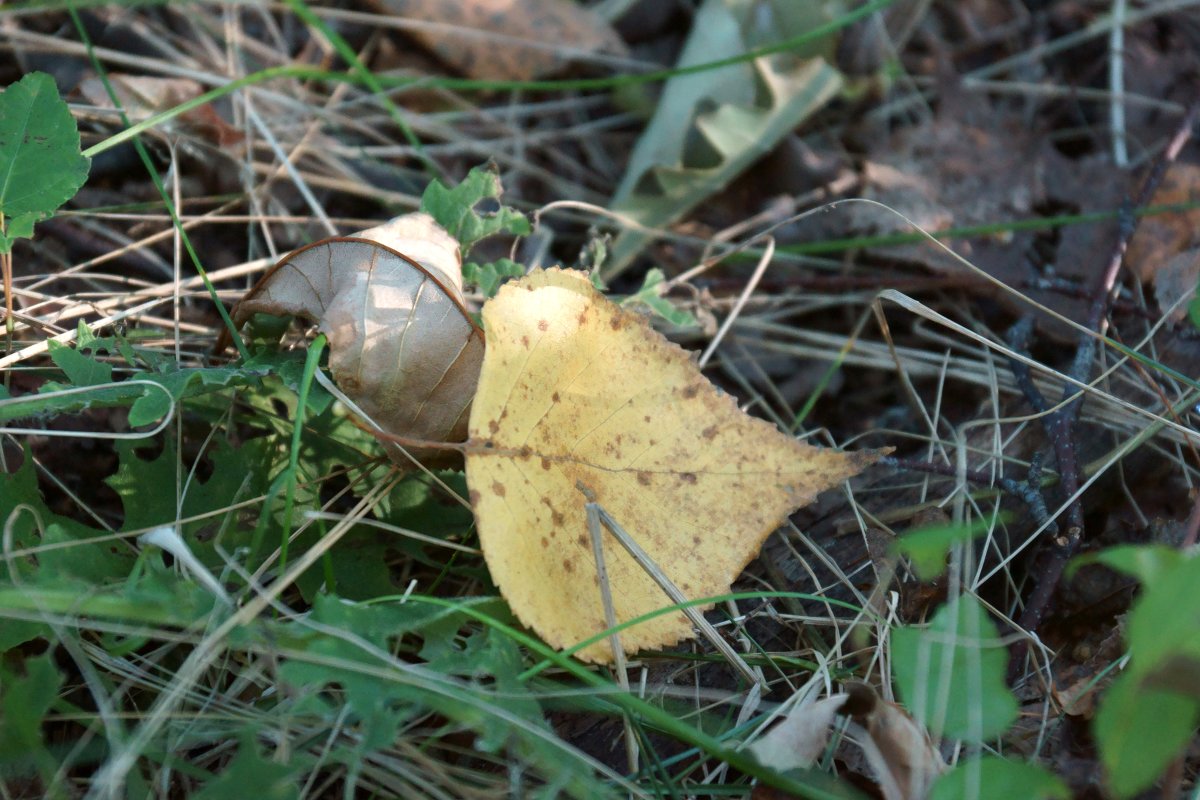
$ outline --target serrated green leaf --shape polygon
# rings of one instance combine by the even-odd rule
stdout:
[[[1034,764],[1019,762],[993,756],[986,756],[959,763],[952,771],[941,776],[933,786],[929,796],[930,800],[1011,800],[1018,797],[1024,800],[1065,800],[1071,796],[1070,790],[1063,781],[1045,769]]]
[[[923,581],[930,581],[941,575],[946,569],[946,558],[950,549],[957,543],[969,541],[985,532],[990,524],[989,520],[981,520],[972,525],[950,524],[933,525],[916,530],[906,532],[891,544],[894,551],[909,558],[918,578]]]
[[[46,749],[42,733],[42,721],[56,698],[62,678],[55,665],[52,653],[47,652],[39,656],[25,658],[16,672],[4,662],[0,662],[0,732],[0,775],[13,775],[26,776],[39,773],[44,777],[52,776],[58,763]]]
[[[112,366],[85,355],[76,349],[50,339],[48,345],[48,353],[53,362],[62,370],[71,384],[77,387],[92,386],[112,382]]]
[[[37,475],[30,449],[25,448],[20,467],[11,472],[0,472],[0,516],[10,528],[13,551],[32,547],[36,542],[40,525],[46,525],[53,516],[47,507],[39,489]],[[16,567],[22,576],[28,577],[36,568],[37,561],[31,557],[18,557],[0,560],[0,577],[11,583],[10,567]]]
[[[248,731],[241,736],[237,755],[223,767],[218,775],[206,783],[194,796],[198,800],[225,800],[229,798],[253,798],[257,800],[291,800],[300,796],[300,778],[305,767],[287,763],[280,763],[272,757],[265,757],[259,751],[254,731]]]
[[[672,77],[665,86],[655,114],[635,146],[624,174],[609,207],[649,229],[660,228],[675,222],[726,185],[837,94],[842,85],[841,75],[819,58],[797,62],[791,57],[763,57],[748,63],[729,65],[717,70]],[[743,13],[738,4],[722,0],[707,0],[694,17],[692,28],[676,66],[685,67],[740,55],[753,47],[753,22],[758,16]],[[605,277],[610,279],[623,271],[652,236],[639,229],[623,229],[612,246]],[[758,97],[766,102],[751,104]]]
[[[126,385],[120,384],[92,391],[63,394],[58,392],[72,387],[48,381],[39,390],[39,394],[0,399],[0,422],[36,417],[47,417],[59,414],[80,412],[84,409],[129,405],[146,392],[147,388],[141,385]]]
[[[699,324],[691,313],[677,308],[662,296],[665,282],[664,273],[657,267],[648,271],[639,290],[621,302],[621,306],[642,305],[671,324],[677,327],[693,327]]]
[[[27,75],[0,93],[0,213],[14,223],[7,230],[6,245],[10,246],[12,237],[31,235],[34,222],[47,216],[73,196],[86,179],[90,160],[81,154],[78,128],[66,104],[59,96],[55,83],[49,75],[36,72]]]
[[[497,168],[493,161],[483,166],[473,168],[461,183],[451,189],[436,179],[430,182],[422,196],[420,210],[428,213],[459,242],[464,254],[480,240],[496,233],[506,233],[514,235],[528,235],[531,231],[530,223],[524,214],[501,204],[496,211],[483,213],[475,211],[476,205],[485,200],[499,200],[502,191]]]
[[[483,264],[469,262],[463,265],[463,278],[465,283],[474,283],[485,297],[492,297],[506,279],[521,277],[526,271],[524,266],[506,258],[502,258],[496,261]]]
[[[13,473],[0,473],[0,519],[11,520],[12,547],[16,550],[43,545],[58,545],[40,552],[37,556],[0,561],[0,577],[12,582],[10,567],[17,567],[22,579],[83,578],[96,583],[125,576],[134,560],[130,548],[122,543],[110,541],[94,542],[89,540],[99,537],[108,538],[108,532],[91,528],[69,518],[52,513],[47,507],[38,487],[37,475],[31,455],[26,451],[21,467]]]
[[[306,352],[301,350],[281,350],[276,347],[268,347],[257,352],[245,362],[244,367],[248,372],[259,375],[271,374],[277,375],[284,385],[298,396],[302,384],[306,358]],[[333,397],[322,386],[314,381],[310,384],[306,414],[314,417],[322,414],[332,405]]]
[[[44,524],[51,515],[38,488],[36,472],[28,449],[24,452],[21,466],[13,472],[0,472],[0,517],[10,526],[11,548],[16,550],[31,546],[36,542],[38,520]],[[39,624],[20,620],[2,619],[0,623],[0,654],[14,647],[45,633],[45,627]],[[37,571],[37,561],[31,557],[17,557],[0,561],[0,582],[12,580],[10,569],[15,567],[23,578],[30,578]],[[24,508],[18,513],[18,507]]]
[[[411,686],[354,668],[359,665],[369,668],[381,668],[380,659],[347,640],[322,634],[310,634],[305,637],[305,651],[320,659],[320,663],[311,663],[299,658],[289,660],[280,667],[280,677],[300,689],[316,689],[336,682],[345,694],[345,702],[362,732],[362,749],[371,750],[391,745],[402,722],[421,711],[412,701],[414,691]],[[388,632],[382,627],[390,615],[381,613],[374,607],[352,604],[334,596],[322,594],[315,598],[312,614],[315,621],[358,637],[379,648],[387,649]]]
[[[194,368],[184,369],[172,368],[164,373],[143,372],[132,375],[131,379],[149,380],[162,386],[165,392],[146,389],[144,394],[134,402],[130,409],[128,421],[131,426],[147,425],[159,420],[170,410],[172,397],[177,404],[188,397],[193,397],[225,387],[234,386],[253,385],[259,381],[267,372],[247,366],[238,367]]]
[[[891,634],[893,671],[898,692],[911,713],[936,736],[942,735],[972,743],[979,743],[996,737],[1011,725],[1017,714],[1018,706],[1005,681],[1007,653],[992,622],[977,599],[960,595],[940,608],[925,629],[913,626],[894,629]]]
[[[363,525],[343,535],[337,547],[328,552],[325,558],[329,574],[323,569],[310,569],[297,580],[297,586],[304,598],[311,602],[324,591],[333,591],[348,600],[363,601],[399,593],[404,588],[394,581],[394,570],[401,561],[398,546],[400,536]],[[316,543],[326,531],[318,525],[314,525],[294,541],[299,548],[305,549]],[[325,585],[331,575],[333,582],[332,586]]]
[[[39,576],[46,579],[80,579],[90,586],[100,586],[121,580],[127,576],[136,558],[128,543],[112,541],[108,531],[97,530],[65,518],[46,524],[41,543],[51,548],[39,554]],[[90,541],[98,537],[103,541]]]
[[[1200,703],[1186,696],[1145,687],[1135,674],[1126,673],[1118,677],[1108,688],[1101,700],[1093,728],[1113,793],[1119,797],[1130,797],[1149,787],[1189,741],[1200,717]]]

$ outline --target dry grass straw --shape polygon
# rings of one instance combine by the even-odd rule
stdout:
[[[953,468],[1020,477],[1029,466],[1020,444],[1035,418],[1022,412],[1005,360],[1022,357],[948,295],[914,298],[898,292],[765,293],[754,284],[770,270],[768,257],[730,309],[720,300],[707,309],[723,322],[706,355],[718,373],[744,388],[752,408],[789,429],[797,414],[795,399],[763,358],[840,363],[846,372],[900,386],[917,428],[870,431],[881,441],[920,441],[928,460]],[[107,676],[112,707],[135,690],[157,699],[138,713],[119,712],[126,734],[89,792],[92,797],[116,796],[121,782],[156,736],[180,741],[192,726],[249,721],[276,748],[302,747],[319,756],[304,793],[322,797],[344,779],[369,792],[408,797],[500,797],[511,787],[502,763],[489,770],[459,765],[461,755],[415,723],[388,748],[370,753],[353,776],[321,760],[335,741],[354,741],[352,727],[325,729],[302,717],[281,721],[244,698],[272,692],[275,659],[288,653],[259,644],[234,653],[226,647],[228,633],[267,612],[299,616],[280,602],[298,576],[315,563],[391,488],[385,479],[345,512],[329,506],[297,527],[296,537],[318,518],[334,523],[321,540],[278,575],[269,560],[255,575],[242,574],[233,554],[228,567],[246,586],[236,612],[197,628],[177,630],[41,612],[27,618],[51,621],[78,650],[82,666]],[[383,126],[389,124],[360,89],[341,84],[331,91],[300,81],[282,80],[231,95],[232,127],[246,139],[239,155],[223,154],[184,126],[147,135],[151,150],[170,153],[168,178],[186,231],[203,254],[252,228],[259,243],[242,263],[209,265],[224,301],[230,302],[282,253],[308,239],[373,222],[327,212],[323,198],[357,198],[382,207],[412,209],[418,198],[396,185],[423,183],[428,176],[404,173],[384,186],[369,177],[375,161],[410,154]],[[206,364],[213,331],[196,322],[208,300],[201,281],[183,261],[178,232],[155,205],[144,212],[71,212],[70,218],[107,242],[102,256],[44,271],[25,249],[18,260],[18,348],[0,359],[0,369],[24,369],[45,355],[48,341],[71,342],[81,321],[93,334],[126,323],[162,330],[156,349],[191,367]],[[582,143],[630,121],[626,113],[600,112],[596,98],[483,99],[439,92],[456,110],[409,117],[418,134],[441,140],[426,151],[443,159],[497,158],[508,186],[537,182],[583,217],[598,215],[615,174],[600,174],[584,160]],[[731,604],[729,623],[750,651],[745,623],[769,618],[777,641],[804,642],[812,631],[822,631],[823,646],[765,653],[781,663],[755,670],[784,692],[829,691],[841,666],[858,663],[889,688],[888,626],[897,621],[896,595],[887,593],[875,603],[858,588],[871,564],[842,565],[794,526],[782,546],[806,580],[785,587],[757,577],[763,588],[833,593],[840,586],[863,610],[853,616],[827,602],[797,606],[768,601],[747,614]],[[96,52],[109,69],[185,78],[212,88],[253,70],[256,63],[285,63],[292,57],[271,6],[194,3],[138,18],[138,26],[181,52],[181,57],[134,56],[100,48]],[[958,590],[972,592],[999,580],[1006,600],[992,610],[1009,621],[1019,615],[1019,581],[1012,562],[1043,533],[1026,527],[1017,543],[995,522],[999,499],[972,486],[960,477],[906,476],[847,496],[849,528],[862,537],[869,526],[895,532],[917,508],[943,508],[958,522],[989,521],[982,550],[990,559],[956,555]],[[1195,391],[1160,375],[1154,392],[1127,357],[1101,349],[1103,371],[1093,382],[1076,387],[1087,396],[1082,423],[1111,432],[1118,444],[1088,467],[1088,485],[1120,466],[1120,458],[1136,446],[1154,446],[1191,483],[1195,470],[1184,451],[1198,436],[1158,400],[1159,387],[1171,405],[1196,403]],[[765,707],[761,691],[704,686],[704,671],[669,659],[642,670],[638,694],[687,702],[696,718],[733,704],[740,724]],[[26,29],[20,16],[6,18],[7,50],[85,60],[83,45]],[[236,176],[236,200],[191,193],[196,175],[215,168]],[[73,631],[81,627],[92,633],[148,637],[153,645],[116,657]],[[828,321],[834,308],[855,320],[873,311],[880,326],[809,327],[808,320]],[[252,497],[205,513],[217,519],[261,509],[267,497]],[[1153,359],[1152,328],[1123,332],[1133,349]],[[1044,391],[1069,381],[1062,372],[1034,362],[1035,378]],[[777,225],[751,231],[738,225],[739,248],[759,245]],[[946,415],[947,398],[974,398],[975,416]],[[80,118],[109,126],[116,120],[109,109],[76,107]],[[77,507],[106,526],[110,511],[74,494]],[[196,765],[215,770],[233,751],[214,748]],[[111,262],[144,257],[145,270],[113,274]],[[384,676],[410,672],[414,668],[383,652]],[[94,736],[113,722],[85,715],[73,718]],[[980,91],[1029,92],[1028,87],[984,83],[980,72]],[[706,257],[699,268],[673,281],[683,287],[717,262]],[[63,544],[6,551],[9,559],[36,555]],[[376,141],[350,147],[339,138],[347,130]],[[811,674],[782,664],[799,657],[819,665]],[[335,9],[313,9],[327,19],[364,21]],[[164,765],[155,785],[167,787],[177,778]],[[175,244],[168,262],[152,248],[164,242]],[[721,768],[696,780],[720,783],[728,774]],[[48,479],[65,489],[72,481],[42,468]],[[872,503],[880,497],[905,497],[905,506]],[[143,531],[111,533],[113,541],[132,539]],[[632,758],[637,746],[627,725],[624,734]],[[313,486],[338,476],[311,476]]]

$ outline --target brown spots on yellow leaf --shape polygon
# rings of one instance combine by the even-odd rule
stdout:
[[[478,532],[492,576],[519,619],[557,647],[569,647],[605,629],[581,483],[588,488],[659,566],[691,598],[727,593],[731,580],[757,553],[764,538],[797,506],[871,462],[879,454],[851,455],[811,447],[740,411],[733,398],[711,387],[685,352],[597,292],[582,273],[546,269],[504,286],[482,311],[489,340],[470,422],[470,439],[482,441],[496,419],[495,449],[469,448],[467,455],[467,483],[479,489],[500,481],[513,488],[513,498],[499,506],[491,491],[476,508]],[[605,556],[617,622],[625,622],[662,607],[667,601],[661,589],[625,550],[606,541]],[[671,613],[623,630],[621,640],[628,651],[667,646],[694,633],[685,616]],[[589,661],[611,662],[609,643],[603,642],[582,649],[578,656]],[[561,580],[529,578],[530,565],[548,563]],[[513,471],[513,454],[529,449],[542,468],[522,465]],[[536,349],[523,349],[522,338],[540,341]]]
[[[506,490],[504,485],[496,481],[491,485],[492,492],[496,495],[503,498],[506,494]]]
[[[468,499],[472,506],[478,505],[481,498],[480,493],[474,489],[468,491]]]
[[[494,435],[499,431],[500,427],[499,421],[493,420],[489,422],[489,429],[490,433]]]
[[[539,321],[537,326],[539,331],[544,332],[548,331],[549,327],[548,321],[543,319]]]
[[[544,536],[540,539],[543,550],[544,549],[548,548],[550,543],[548,537]]]
[[[521,343],[524,349],[529,349],[530,345],[530,339],[528,335],[523,335],[521,338]]]

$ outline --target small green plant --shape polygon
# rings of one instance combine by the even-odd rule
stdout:
[[[891,660],[896,689],[908,710],[935,736],[958,740],[976,747],[999,737],[1017,719],[1018,703],[1005,684],[1006,650],[997,629],[979,600],[967,593],[953,597],[937,610],[926,626],[900,626],[891,631]],[[1061,780],[1038,765],[992,756],[974,756],[963,759],[932,786],[931,799],[972,798],[976,800],[1004,800],[1008,798],[1069,798],[1069,790]],[[930,580],[945,572],[947,551],[970,541],[983,531],[979,526],[947,524],[930,527],[904,534],[894,549],[910,558],[921,580]]]
[[[14,325],[12,298],[12,248],[15,238],[32,238],[35,223],[46,218],[74,195],[87,179],[90,160],[81,154],[78,128],[65,102],[60,98],[53,78],[43,73],[35,72],[27,75],[0,93],[0,254],[5,294],[6,331],[10,344]]]
[[[502,192],[498,172],[494,162],[483,166],[472,169],[459,185],[449,188],[436,179],[430,182],[421,199],[420,210],[429,214],[458,241],[464,254],[470,251],[478,241],[495,234],[528,235],[532,230],[529,220],[520,211],[501,205],[494,211],[480,213],[475,207],[485,201],[498,202]],[[464,282],[475,284],[486,297],[492,297],[505,279],[523,275],[525,270],[523,266],[507,258],[502,258],[486,263],[466,262],[462,265]]]
[[[1200,722],[1200,600],[1195,589],[1200,583],[1200,558],[1163,545],[1129,546],[1112,548],[1078,560],[1077,564],[1099,563],[1138,579],[1142,584],[1142,594],[1128,614],[1125,633],[1129,661],[1102,696],[1093,727],[1112,792],[1119,798],[1131,797],[1150,787],[1186,746]]]
[[[53,79],[44,73],[34,71],[0,93],[0,253],[10,253],[14,239],[31,237],[35,223],[46,218],[75,194],[87,178],[90,160],[81,153],[79,131],[67,105],[59,96]]]

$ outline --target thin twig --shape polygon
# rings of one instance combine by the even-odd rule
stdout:
[[[1080,473],[1074,426],[1080,412],[1084,395],[1073,383],[1063,388],[1062,406],[1042,416],[1042,422],[1054,450],[1064,498],[1076,498],[1067,506],[1063,531],[1052,537],[1049,551],[1038,569],[1033,590],[1019,620],[1021,629],[1033,631],[1039,626],[1068,561],[1076,552],[1084,531],[1083,505],[1079,497]],[[1200,108],[1200,99],[1192,103],[1169,143],[1144,180],[1135,198],[1123,206],[1118,233],[1109,259],[1093,294],[1085,325],[1088,330],[1104,336],[1119,270],[1139,219],[1133,209],[1149,204],[1169,168],[1190,136]],[[1071,368],[1067,374],[1081,384],[1090,380],[1098,339],[1094,333],[1081,334]],[[1034,408],[1046,408],[1045,401],[1028,380],[1023,381],[1019,368],[1013,373]],[[1025,651],[1019,644],[1014,654],[1014,667]]]
[[[994,476],[982,471],[967,469],[964,478],[971,483],[990,488],[995,487],[1025,503],[1039,527],[1047,522],[1051,530],[1055,530],[1053,521],[1049,519],[1049,515],[1040,489],[1041,481],[1041,458],[1036,453],[1031,462],[1028,476],[1023,482],[1000,476]],[[927,473],[952,478],[956,478],[960,474],[955,466],[936,462],[914,460],[885,456],[878,460],[879,465],[907,471]]]

